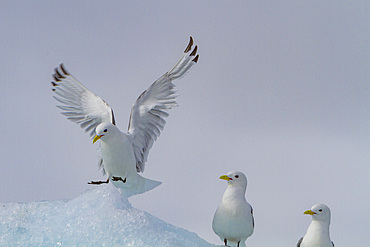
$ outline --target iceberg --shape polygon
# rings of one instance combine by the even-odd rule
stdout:
[[[100,246],[171,247],[206,247],[215,246],[205,241],[196,234],[169,224],[144,211],[132,207],[128,201],[114,186],[107,184],[85,192],[71,200],[47,201],[24,203],[0,203],[0,246]]]

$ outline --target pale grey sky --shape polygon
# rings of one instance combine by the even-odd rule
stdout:
[[[199,47],[200,61],[184,79],[177,81],[179,107],[171,111],[164,131],[150,151],[144,177],[164,182],[161,186],[150,192],[131,198],[131,204],[175,225],[196,233],[211,243],[222,244],[211,228],[212,218],[227,184],[217,178],[231,170],[242,170],[248,177],[247,199],[254,208],[256,227],[254,234],[247,241],[248,247],[275,246],[293,246],[304,234],[311,219],[302,213],[316,203],[326,203],[332,210],[331,236],[337,246],[366,246],[370,224],[368,212],[370,205],[370,46],[370,5],[368,1],[34,1],[0,1],[0,62],[1,142],[0,202],[25,202],[47,200],[71,199],[93,186],[86,185],[89,180],[104,179],[97,167],[97,148],[79,126],[67,120],[60,113],[52,96],[50,81],[53,69],[63,62],[68,70],[91,90],[107,101],[114,110],[118,127],[122,130],[126,130],[131,106],[139,95],[155,80],[168,70],[181,55],[191,34]]]

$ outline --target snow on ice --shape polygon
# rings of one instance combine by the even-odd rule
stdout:
[[[167,223],[145,212],[132,207],[126,198],[122,197],[119,191],[109,184],[100,186],[95,189],[88,191],[69,201],[48,201],[25,203],[0,203],[0,246],[99,246],[172,247],[206,247],[215,246],[208,243],[195,234]]]

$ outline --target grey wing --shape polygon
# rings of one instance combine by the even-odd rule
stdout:
[[[145,164],[149,152],[154,142],[160,134],[166,123],[165,118],[170,115],[166,111],[177,105],[176,100],[177,95],[175,90],[175,86],[171,81],[185,75],[196,62],[197,62],[199,55],[196,55],[197,51],[197,45],[192,50],[193,42],[192,36],[190,37],[190,41],[181,58],[175,65],[174,67],[157,80],[145,91],[140,95],[132,107],[129,124],[128,133],[133,144],[136,161],[136,168],[138,172],[144,172]]]
[[[296,247],[300,247],[301,244],[303,240],[303,236],[298,242]]]
[[[53,96],[61,105],[56,106],[62,110],[61,114],[65,115],[70,120],[80,125],[86,132],[90,132],[90,136],[93,137],[95,133],[96,126],[103,122],[110,122],[115,125],[115,122],[112,108],[103,100],[101,98],[90,91],[75,78],[64,68],[63,64],[60,64],[59,68],[56,68],[53,75],[54,81],[51,82],[53,86],[54,96]]]

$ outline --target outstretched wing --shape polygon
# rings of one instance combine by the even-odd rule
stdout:
[[[113,112],[110,106],[103,100],[101,98],[90,91],[75,78],[64,68],[63,64],[60,64],[59,68],[56,68],[53,75],[54,81],[51,82],[53,86],[54,96],[53,96],[61,105],[56,106],[62,110],[61,113],[67,117],[70,120],[79,124],[86,132],[90,132],[90,136],[93,137],[95,133],[96,126],[103,122],[108,122],[115,123]]]
[[[197,61],[199,57],[197,54],[197,45],[192,50],[193,42],[192,36],[190,37],[190,41],[181,58],[170,71],[166,73],[152,84],[149,88],[140,95],[132,108],[128,130],[130,136],[133,144],[136,161],[136,167],[138,172],[143,172],[149,151],[155,141],[163,129],[166,123],[165,118],[170,115],[166,111],[177,105],[176,100],[177,95],[175,91],[175,86],[171,81],[184,76]]]

